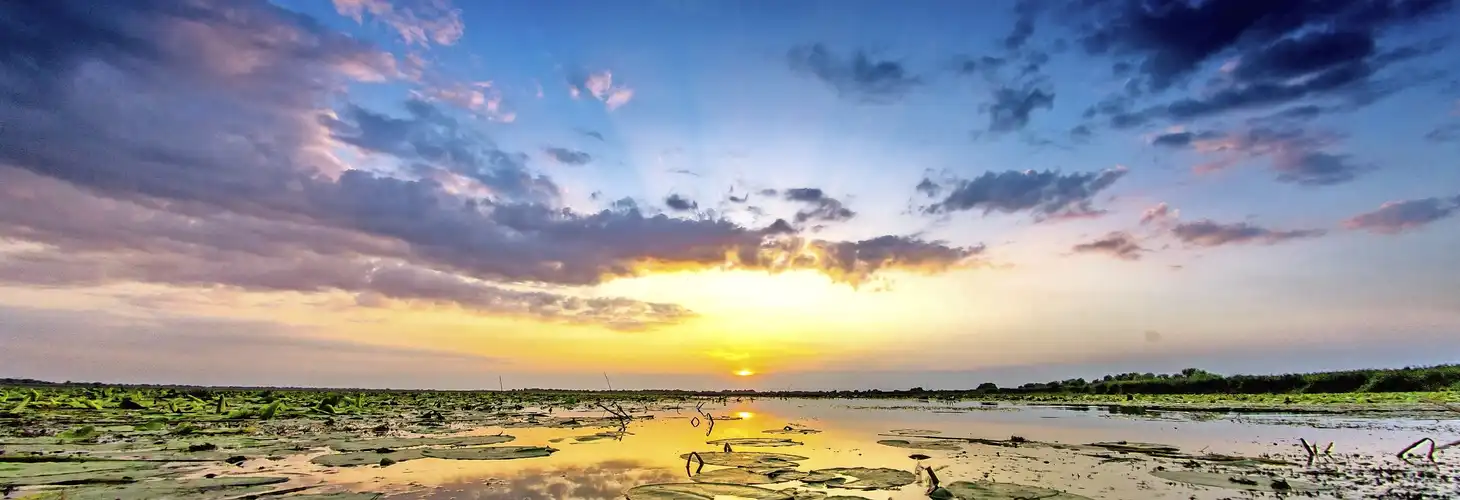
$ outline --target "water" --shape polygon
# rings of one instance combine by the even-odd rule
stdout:
[[[944,436],[1007,439],[1014,435],[1042,443],[1080,444],[1113,441],[1151,442],[1177,446],[1184,452],[1284,458],[1298,465],[1273,469],[1290,477],[1318,480],[1341,488],[1319,494],[1326,499],[1378,494],[1401,483],[1383,479],[1359,492],[1337,478],[1302,476],[1302,471],[1337,471],[1354,477],[1350,482],[1373,483],[1365,470],[1388,468],[1416,475],[1416,483],[1405,488],[1426,488],[1443,498],[1460,498],[1460,487],[1451,481],[1460,462],[1460,447],[1440,454],[1438,464],[1404,463],[1391,456],[1421,437],[1434,437],[1442,443],[1460,438],[1460,421],[1264,415],[1224,416],[1179,412],[1123,412],[1103,407],[1046,407],[855,400],[747,400],[703,408],[709,414],[736,418],[692,425],[695,409],[662,410],[631,422],[622,438],[578,443],[572,438],[612,429],[482,428],[471,432],[516,435],[515,445],[549,445],[562,450],[545,458],[499,461],[412,460],[385,467],[328,468],[310,464],[307,455],[266,464],[260,470],[300,475],[302,481],[324,481],[332,488],[382,492],[401,499],[622,499],[624,490],[642,484],[688,481],[683,453],[721,450],[706,440],[741,437],[784,437],[805,443],[799,446],[767,448],[737,447],[735,451],[762,451],[801,455],[800,470],[839,467],[885,467],[912,471],[919,463],[934,467],[943,484],[963,480],[989,480],[1036,485],[1103,499],[1177,498],[1216,499],[1247,494],[1237,490],[1168,483],[1149,474],[1158,467],[1180,469],[1184,460],[1037,445],[1015,448],[963,443],[957,451],[913,450],[876,444],[894,429],[928,429]],[[913,484],[894,491],[831,490],[831,494],[900,499],[925,498],[926,485]],[[1332,454],[1307,467],[1299,437],[1324,447],[1333,442]],[[805,426],[822,432],[803,435],[773,435],[762,432],[788,425]],[[774,490],[798,486],[793,482],[763,486]],[[908,457],[915,452],[932,457],[920,462]],[[1109,461],[1110,456],[1136,461]],[[1420,478],[1427,471],[1438,478]]]

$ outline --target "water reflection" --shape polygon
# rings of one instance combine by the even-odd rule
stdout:
[[[508,476],[471,480],[445,484],[433,489],[392,496],[391,498],[420,499],[534,500],[541,499],[605,500],[622,499],[625,489],[642,484],[680,481],[682,477],[671,470],[645,467],[642,462],[627,460],[614,460],[586,466],[570,466],[551,468],[528,468]]]

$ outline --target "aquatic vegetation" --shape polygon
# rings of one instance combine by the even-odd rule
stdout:
[[[423,449],[393,450],[383,449],[378,451],[361,451],[357,452],[328,454],[317,456],[310,460],[313,463],[326,466],[337,467],[343,467],[373,465],[387,465],[426,457]]]
[[[744,446],[757,447],[781,447],[802,445],[803,443],[789,439],[779,438],[757,438],[750,437],[746,438],[731,438],[719,439],[707,441],[707,444],[718,445]]]
[[[1241,490],[1286,493],[1296,493],[1321,491],[1329,488],[1323,486],[1303,481],[1269,476],[1216,472],[1192,471],[1157,470],[1151,472],[1151,475],[1167,480],[1198,485]]]
[[[528,446],[499,446],[497,447],[479,447],[443,449],[437,448],[428,448],[421,450],[424,457],[459,460],[505,460],[529,458],[546,457],[559,450],[550,447]]]
[[[807,473],[791,469],[755,469],[739,467],[735,467],[708,471],[692,475],[691,480],[698,482],[753,485],[758,484],[769,484],[800,480],[806,477]]]
[[[484,436],[466,436],[431,438],[384,438],[357,440],[334,440],[324,444],[335,451],[348,452],[383,449],[392,449],[418,447],[467,446],[493,445],[513,441],[515,437],[508,435],[488,435]]]
[[[795,455],[763,452],[704,452],[694,454],[703,464],[730,467],[790,468],[796,468],[797,462],[808,459],[807,457]],[[687,461],[691,460],[691,454],[684,454],[679,457]]]
[[[731,497],[749,500],[792,500],[792,496],[788,493],[752,486],[736,484],[704,483],[669,483],[637,486],[626,491],[624,496],[629,500],[714,500],[718,498]]]
[[[1004,483],[988,481],[959,481],[948,484],[929,493],[929,497],[935,500],[1014,500],[1029,499],[1052,500],[1091,500],[1087,497],[1046,488],[1010,483]]]
[[[814,470],[809,474],[817,476],[804,478],[802,482],[817,483],[832,488],[854,489],[859,490],[892,489],[901,487],[916,482],[916,477],[913,473],[902,470],[886,468],[847,467],[843,468],[831,468]]]
[[[911,449],[926,450],[955,451],[961,449],[957,442],[949,441],[922,440],[918,441],[898,440],[878,440],[877,444],[888,446]]]
[[[287,477],[256,477],[234,476],[207,478],[168,480],[152,480],[112,486],[85,486],[63,490],[54,498],[63,498],[67,500],[142,500],[164,498],[185,498],[216,499],[229,498],[246,494],[256,494],[271,490],[270,486],[289,481]]]

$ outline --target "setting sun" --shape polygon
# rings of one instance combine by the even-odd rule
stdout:
[[[746,377],[751,376],[755,374],[755,372],[749,369],[741,369],[733,373],[737,376],[742,377]]]

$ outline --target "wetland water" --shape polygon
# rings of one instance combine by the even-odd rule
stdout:
[[[260,491],[289,495],[372,491],[390,499],[622,499],[631,488],[660,483],[693,483],[689,476],[708,474],[717,483],[753,484],[760,489],[633,489],[631,498],[928,498],[928,481],[918,466],[931,467],[943,486],[958,484],[934,495],[946,498],[1197,499],[1297,495],[1317,498],[1460,498],[1460,447],[1438,452],[1433,463],[1424,458],[1425,446],[1408,461],[1401,461],[1394,454],[1417,439],[1433,436],[1441,444],[1460,438],[1460,421],[1412,418],[1120,411],[1102,406],[983,405],[874,400],[736,400],[677,408],[632,408],[633,417],[621,433],[605,411],[556,411],[549,416],[453,426],[469,435],[507,434],[516,438],[496,446],[552,447],[555,451],[544,456],[508,460],[433,459],[402,455],[405,441],[385,450],[364,450],[363,466],[322,466],[320,457],[332,454],[325,446],[249,459],[239,464],[174,463],[179,478],[247,476],[289,479],[246,495],[228,491],[177,493],[176,498],[254,498]],[[102,487],[91,485],[64,498],[110,498]],[[1043,488],[1019,491],[968,490],[971,481],[988,489],[998,490],[1004,482]],[[1318,455],[1310,464],[1299,438],[1319,445]],[[753,438],[749,443],[732,442],[733,453],[725,454],[721,439]],[[707,464],[689,466],[682,456],[696,451]],[[794,440],[787,446],[757,446],[767,440]],[[37,493],[31,487],[10,492],[12,498]],[[873,468],[816,475],[830,468]],[[377,456],[401,458],[382,467]]]

